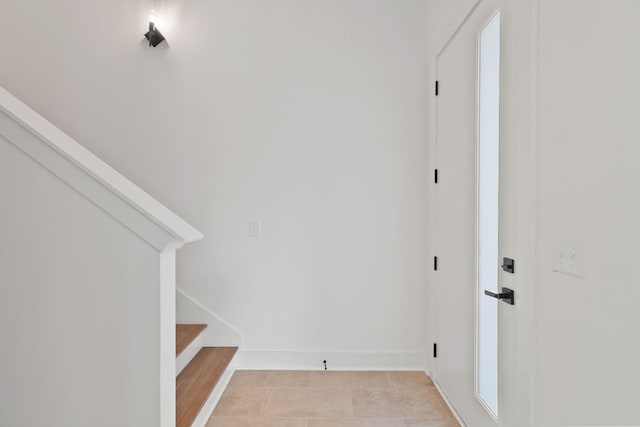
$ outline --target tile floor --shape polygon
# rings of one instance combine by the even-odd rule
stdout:
[[[429,378],[422,372],[349,372],[327,371],[236,371],[206,427],[458,427],[457,423]]]

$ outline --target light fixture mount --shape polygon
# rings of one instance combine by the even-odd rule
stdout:
[[[156,47],[166,39],[164,37],[156,27],[155,23],[151,20],[149,23],[149,28],[147,33],[145,33],[145,37],[149,42],[149,46]]]

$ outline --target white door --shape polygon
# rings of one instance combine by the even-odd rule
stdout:
[[[436,186],[436,236],[437,266],[435,291],[437,356],[435,360],[435,381],[468,427],[496,427],[500,411],[498,407],[498,312],[505,304],[484,295],[484,289],[498,291],[498,271],[499,157],[500,17],[497,0],[481,0],[437,55],[438,96],[437,101],[437,157],[438,179]]]

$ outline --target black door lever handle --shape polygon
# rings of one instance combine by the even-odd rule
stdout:
[[[485,295],[495,298],[499,300],[503,300],[507,303],[511,305],[515,305],[515,298],[513,290],[505,287],[502,287],[501,293],[497,293],[487,290],[484,291]]]

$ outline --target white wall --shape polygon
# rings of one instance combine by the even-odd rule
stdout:
[[[428,4],[428,8],[427,19],[429,39],[431,48],[435,48],[451,36],[451,32],[457,28],[462,20],[477,2],[477,0],[427,0]]]
[[[246,350],[397,352],[424,351],[426,327],[426,275],[430,266],[425,223],[427,204],[426,102],[431,86],[427,80],[426,0],[232,1],[165,1],[166,35],[171,47],[148,48],[141,40],[151,2],[119,0],[109,2],[5,0],[0,7],[0,47],[6,67],[0,67],[1,84],[202,231],[208,238],[181,251],[178,261],[179,286],[244,334]],[[250,239],[248,235],[248,220],[262,220],[262,238]]]
[[[160,374],[159,279],[160,269],[158,252],[73,189],[64,183],[0,136],[0,193],[2,197],[0,213],[0,406],[0,425],[22,427],[41,425],[52,426],[160,426]]]
[[[537,395],[538,425],[640,425],[640,309],[640,287],[637,282],[640,275],[640,206],[638,194],[640,147],[638,121],[640,114],[640,61],[638,54],[640,3],[634,0],[623,0],[591,2],[541,0],[539,8],[539,77],[538,210]],[[552,240],[561,238],[583,241],[586,248],[586,267],[583,279],[551,271]]]

